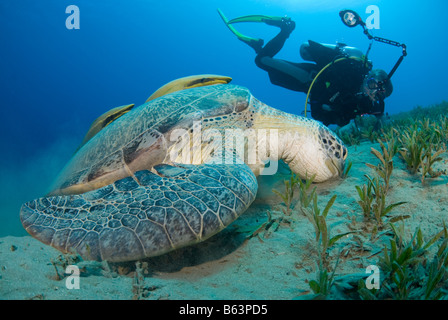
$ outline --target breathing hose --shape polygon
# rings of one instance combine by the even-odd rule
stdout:
[[[329,67],[335,63],[345,60],[350,59],[361,60],[363,60],[357,57],[343,57],[338,59],[337,59],[329,63],[319,71],[311,83],[307,93],[305,104],[304,112],[304,116],[307,117],[307,107],[309,96],[314,84],[320,75]]]

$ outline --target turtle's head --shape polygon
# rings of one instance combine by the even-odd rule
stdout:
[[[318,125],[314,134],[301,135],[292,145],[288,153],[288,163],[291,170],[303,179],[309,178],[315,175],[313,182],[322,182],[342,175],[344,170],[345,160],[347,156],[347,150],[343,143],[332,131],[320,124],[316,123]]]

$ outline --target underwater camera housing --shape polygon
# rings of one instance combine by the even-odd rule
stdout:
[[[355,11],[351,10],[342,10],[344,11],[340,11],[339,14],[344,24],[349,27],[355,27],[358,25],[366,26],[365,25],[365,23],[363,22],[361,17]]]
[[[364,31],[369,40],[372,40],[398,47],[402,47],[402,54],[392,69],[389,73],[387,79],[382,81],[384,82],[390,79],[393,75],[403,60],[406,55],[407,57],[407,50],[406,45],[398,42],[379,37],[372,36],[368,31],[365,24],[359,14],[352,10],[343,10],[338,13],[343,23],[347,26],[351,28],[358,26],[356,25],[361,25]],[[368,50],[370,52],[370,46]],[[368,51],[366,55],[368,55]]]

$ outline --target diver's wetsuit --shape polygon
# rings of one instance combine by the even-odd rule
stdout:
[[[308,88],[318,71],[316,65],[312,63],[296,63],[284,60],[273,58],[282,48],[286,40],[290,36],[291,29],[282,28],[278,35],[271,40],[262,48],[257,53],[255,60],[256,65],[262,69],[268,72],[271,83],[294,91],[307,92]]]
[[[320,121],[326,125],[335,124],[342,126],[347,124],[358,115],[369,114],[380,116],[384,113],[384,99],[374,103],[367,96],[361,93],[364,78],[370,69],[362,60],[347,59],[336,63],[324,71],[315,82],[310,94],[311,114],[313,118]],[[342,45],[332,49],[313,41],[309,40],[308,52],[313,63],[295,63],[273,58],[281,49],[294,26],[281,29],[279,34],[270,41],[262,48],[258,50],[255,60],[257,66],[268,72],[271,83],[292,90],[300,92],[307,92],[312,81],[319,71],[329,63],[343,56],[341,51]]]
[[[322,75],[314,84],[310,94],[311,115],[314,119],[322,121],[326,125],[333,123],[342,126],[347,124],[358,115],[366,114],[370,114],[379,116],[383,115],[385,105],[383,100],[372,102],[368,96],[362,93],[362,87],[365,75],[369,72],[369,68],[366,68],[364,62],[352,59],[346,59],[338,62],[326,69]],[[329,63],[338,57],[339,53],[333,58],[327,62]]]

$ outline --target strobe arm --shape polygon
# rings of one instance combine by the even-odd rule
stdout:
[[[393,75],[399,66],[402,62],[405,56],[407,56],[407,48],[405,44],[403,43],[399,43],[399,42],[383,38],[374,36],[371,35],[365,27],[366,26],[362,24],[362,26],[364,30],[364,32],[370,40],[372,40],[383,43],[398,47],[402,47],[402,54],[388,75],[388,79],[390,79]]]

